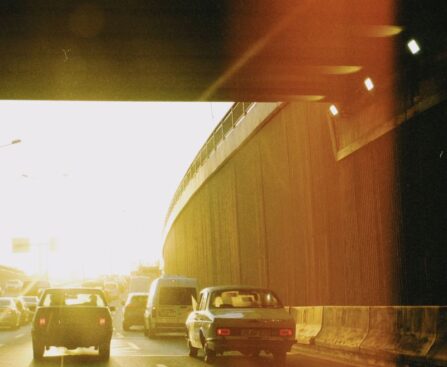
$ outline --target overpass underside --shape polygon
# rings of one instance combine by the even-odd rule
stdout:
[[[445,101],[400,124],[395,120],[380,120],[371,130],[371,114],[377,117],[377,108],[344,118],[332,118],[328,112],[329,105],[320,103],[287,103],[277,108],[249,139],[206,179],[178,214],[167,235],[164,250],[166,273],[186,274],[199,277],[201,285],[241,283],[273,287],[289,305],[380,305],[403,304],[444,304],[447,274],[444,266],[447,211],[447,162],[444,156],[447,147],[446,106]]]
[[[382,1],[372,8],[381,10],[381,21],[400,26],[396,27],[375,28],[374,35],[356,34],[352,54],[360,63],[358,68],[332,76],[334,84],[324,83],[330,91],[322,98],[294,98],[290,93],[283,104],[256,103],[247,113],[245,104],[234,106],[245,112],[229,131],[223,121],[198,154],[177,192],[168,215],[164,248],[165,272],[197,276],[202,286],[229,283],[240,283],[273,287],[288,305],[397,305],[446,304],[447,271],[444,265],[447,252],[447,205],[446,50],[445,7],[428,3]],[[347,27],[345,33],[334,33],[332,49],[317,49],[320,56],[334,54],[354,39]],[[343,9],[344,18],[362,29],[367,19],[355,17],[363,12],[357,8]]]

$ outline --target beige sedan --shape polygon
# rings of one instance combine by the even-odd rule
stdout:
[[[284,365],[287,353],[295,342],[295,323],[291,315],[286,312],[279,299],[271,290],[244,286],[220,286],[203,289],[200,293],[199,299],[194,311],[188,317],[186,323],[189,354],[193,357],[197,356],[199,349],[203,350],[205,362],[212,364],[216,356],[228,351],[238,351],[248,356],[256,356],[262,351],[273,354],[275,361],[275,366]]]

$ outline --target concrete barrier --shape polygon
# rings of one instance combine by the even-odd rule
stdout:
[[[321,307],[291,307],[290,312],[296,320],[296,333],[297,343],[295,349],[298,353],[303,353],[321,357],[325,355],[334,358],[360,362],[358,363],[388,365],[447,366],[447,306],[374,306],[370,307],[342,306],[325,306]]]
[[[370,318],[369,333],[360,347],[362,352],[378,355],[389,358],[391,356],[396,358],[405,357],[412,357],[425,358],[435,342],[439,307],[435,306],[426,306],[404,307],[370,307]]]
[[[317,307],[291,307],[290,312],[293,316],[296,322],[296,338],[298,343],[303,344],[314,344],[316,337],[321,330],[322,326],[323,312],[323,306]]]
[[[431,361],[435,365],[443,366],[447,366],[447,306],[440,306],[438,312],[436,332],[436,339],[434,343],[427,356],[427,360]]]
[[[369,307],[357,307],[323,306],[323,320],[321,330],[315,339],[315,344],[321,347],[353,351],[358,351],[361,344],[367,336],[369,324]]]
[[[395,356],[395,352],[398,348],[399,336],[397,332],[398,328],[398,307],[381,307],[370,307],[369,314],[369,330],[367,335],[360,347],[360,352],[388,358]]]

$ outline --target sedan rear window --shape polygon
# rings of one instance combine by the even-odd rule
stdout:
[[[12,306],[11,301],[10,299],[0,299],[0,307],[7,307]]]
[[[211,298],[211,307],[214,308],[278,308],[282,307],[282,304],[273,292],[266,290],[232,289],[230,290],[214,291]]]
[[[196,289],[187,287],[161,287],[159,291],[159,305],[192,305],[192,297],[196,298]]]
[[[64,292],[65,291],[50,292],[46,293],[42,301],[41,300],[41,305],[46,306],[97,306],[102,307],[107,306],[102,296],[98,293],[87,291],[82,290],[76,291],[71,290]]]

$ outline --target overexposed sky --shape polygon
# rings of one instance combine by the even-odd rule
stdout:
[[[230,103],[174,103],[52,102],[0,101],[0,146],[14,139],[21,139],[23,143],[0,148],[0,264],[20,267],[30,273],[47,269],[52,276],[83,275],[87,276],[108,272],[127,272],[138,264],[156,261],[160,257],[162,226],[168,205],[178,184],[195,155],[211,132],[231,105]],[[12,254],[10,241],[17,237],[28,237],[33,245],[33,252],[26,254]],[[56,239],[58,252],[49,253],[46,246],[51,239]]]

